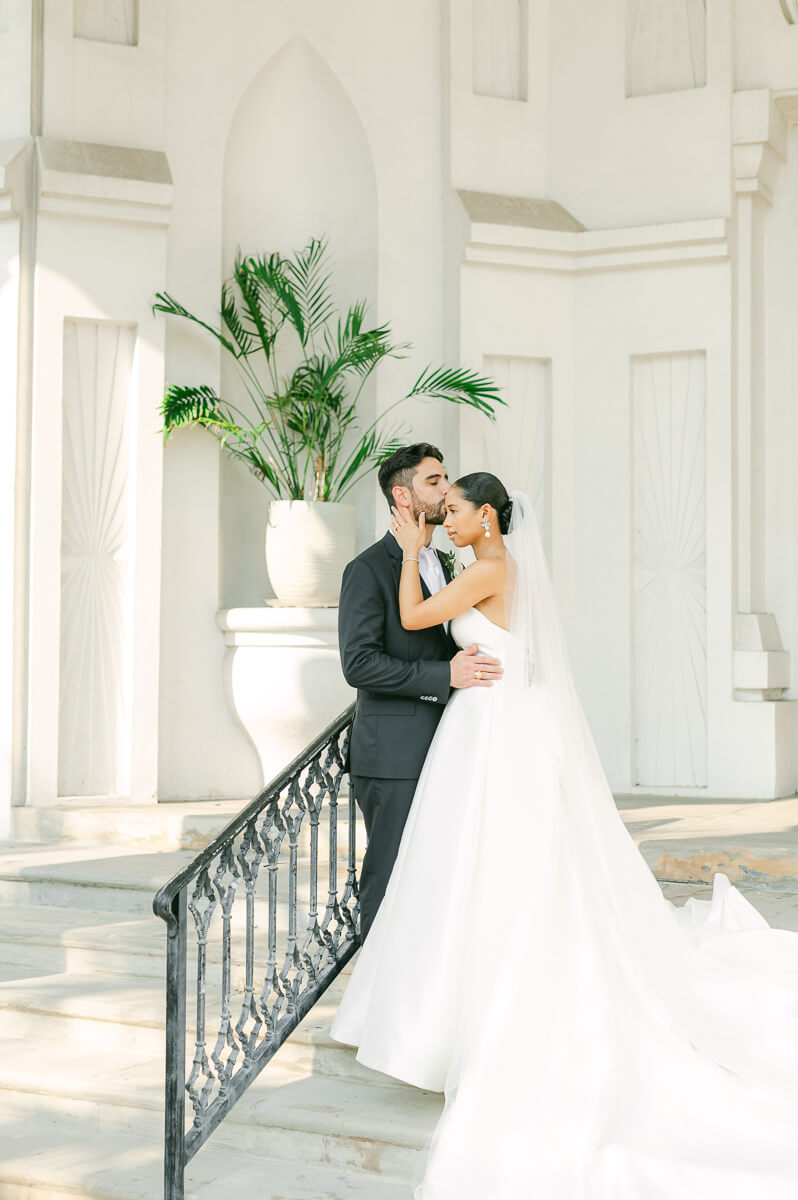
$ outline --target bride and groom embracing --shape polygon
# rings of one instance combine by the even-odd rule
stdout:
[[[350,744],[351,780],[369,838],[361,879],[362,948],[332,1031],[367,1066],[447,1097],[415,1196],[429,1200],[679,1200],[693,1193],[707,1200],[794,1200],[798,1193],[798,934],[772,928],[722,873],[715,874],[711,901],[668,902],[620,819],[574,686],[537,522],[529,499],[484,471],[448,483],[440,451],[426,443],[405,447],[381,465],[378,479],[392,513],[391,529],[345,570],[340,601],[340,643],[344,675],[359,691]],[[476,561],[453,579],[429,542],[434,524],[443,524],[455,546],[472,546]]]

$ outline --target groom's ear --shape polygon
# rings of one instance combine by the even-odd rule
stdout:
[[[410,494],[410,490],[406,487],[397,485],[392,488],[392,494],[394,499],[394,503],[399,507],[408,508],[412,507]]]

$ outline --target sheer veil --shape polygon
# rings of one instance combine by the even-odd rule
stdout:
[[[568,748],[566,770],[564,779],[566,799],[571,787],[578,786],[580,807],[590,798],[590,806],[594,812],[599,799],[614,825],[619,825],[615,803],[577,693],[552,581],[533,503],[523,491],[513,490],[508,492],[513,506],[505,544],[511,561],[509,576],[511,593],[509,631],[525,648],[527,664],[525,683],[527,687],[544,684],[559,722],[564,743]],[[622,826],[618,832],[625,838]]]
[[[562,833],[568,858],[591,866],[587,892],[610,960],[624,961],[629,980],[634,980],[649,1004],[689,1034],[691,1044],[735,1072],[779,1086],[798,1077],[798,1045],[780,1062],[778,1047],[753,1046],[746,1026],[744,988],[740,987],[739,966],[721,963],[698,949],[725,920],[740,921],[740,927],[762,919],[719,872],[714,878],[713,901],[690,900],[677,918],[677,908],[665,898],[654,874],[621,819],[591,731],[576,690],[553,587],[533,505],[524,492],[512,491],[513,509],[505,544],[515,566],[509,630],[524,645],[531,668],[527,673],[526,687],[545,684],[564,748],[560,774]],[[734,1005],[740,1006],[733,1038],[718,1017],[720,1010],[731,1023]],[[726,996],[731,982],[736,985],[735,1004]],[[688,917],[696,917],[696,929],[691,928]],[[704,922],[711,908],[713,920]]]
[[[569,835],[583,842],[588,861],[593,860],[598,875],[605,874],[603,893],[606,901],[617,900],[616,911],[623,908],[625,884],[644,888],[656,910],[665,907],[658,884],[634,846],[618,815],[614,799],[576,689],[550,572],[533,504],[523,491],[511,490],[512,511],[505,543],[511,563],[508,577],[511,590],[509,632],[525,647],[527,666],[525,684],[528,689],[543,684],[559,725],[562,744],[566,749],[561,774],[561,801]]]

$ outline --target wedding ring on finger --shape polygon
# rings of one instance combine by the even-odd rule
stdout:
[[[476,670],[475,674],[475,678],[478,680],[482,680],[482,671],[480,670]]]

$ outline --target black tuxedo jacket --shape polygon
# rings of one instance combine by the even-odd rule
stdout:
[[[402,550],[390,532],[350,562],[344,570],[339,606],[339,644],[344,677],[357,691],[356,709],[349,746],[349,768],[352,774],[376,778],[417,779],[450,692],[450,661],[458,648],[443,625],[415,631],[402,629],[398,598]],[[444,557],[438,552],[447,581],[449,574]],[[422,593],[428,599],[430,592],[422,578]]]

